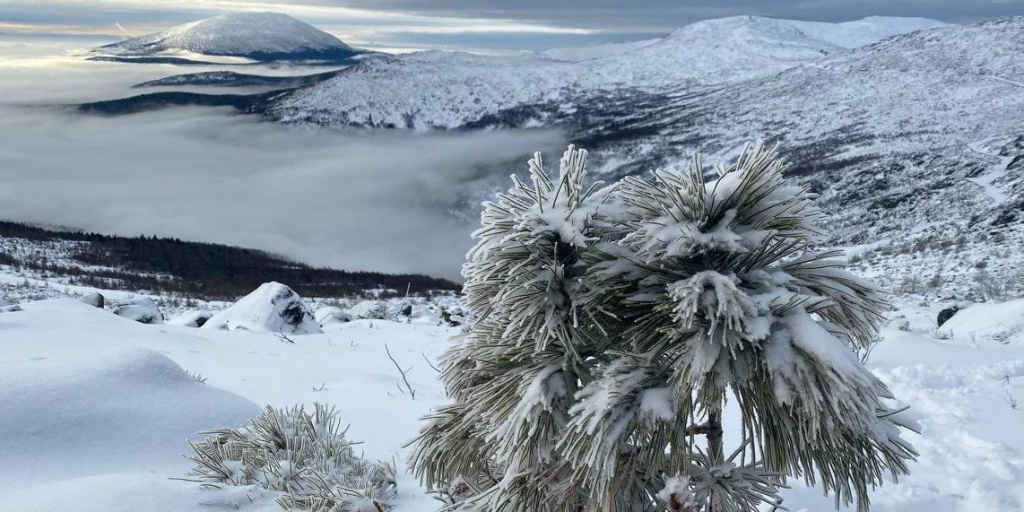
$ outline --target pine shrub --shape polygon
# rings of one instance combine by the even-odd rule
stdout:
[[[210,432],[211,436],[198,443],[192,443],[194,453],[190,458],[195,464],[190,478],[211,487],[254,485],[283,493],[278,502],[286,510],[306,509],[316,512],[349,512],[380,511],[390,509],[388,503],[396,494],[394,465],[381,462],[369,462],[356,455],[341,426],[335,409],[316,403],[311,415],[301,406],[284,409],[266,408],[264,412],[239,429]]]
[[[442,378],[451,401],[430,415],[413,447],[410,464],[417,476],[440,493],[452,509],[492,511],[756,511],[760,505],[780,505],[779,491],[789,478],[799,478],[835,496],[837,505],[855,503],[860,511],[869,510],[868,490],[906,472],[916,452],[900,435],[911,424],[884,384],[863,367],[854,351],[869,348],[887,306],[873,286],[847,272],[837,252],[818,252],[820,214],[809,191],[783,183],[784,164],[775,148],[749,144],[732,164],[708,169],[697,154],[687,168],[654,171],[650,177],[628,177],[613,185],[586,184],[586,151],[568,147],[556,177],[548,176],[539,153],[530,162],[528,184],[513,176],[513,188],[486,205],[463,271],[468,326],[444,355]]]

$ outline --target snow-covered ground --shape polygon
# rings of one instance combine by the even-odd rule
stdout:
[[[234,492],[200,491],[198,484],[168,480],[187,476],[187,439],[199,440],[201,431],[241,425],[264,405],[287,406],[320,402],[337,405],[349,438],[363,443],[356,448],[371,459],[400,460],[402,445],[416,434],[418,418],[443,399],[443,390],[427,359],[435,361],[453,330],[430,321],[406,323],[365,319],[338,325],[325,334],[292,337],[294,345],[270,333],[210,330],[166,325],[144,325],[68,298],[22,304],[23,311],[0,314],[0,449],[4,454],[0,472],[0,509],[24,511],[205,511],[212,502],[231,510],[236,503],[245,510],[276,510],[272,497],[251,490]],[[399,477],[399,510],[432,510],[433,502],[404,472]],[[399,375],[385,352],[385,344],[403,367],[412,367],[407,376],[416,392],[416,400],[398,390]],[[205,385],[185,374],[185,370],[207,378]]]
[[[272,493],[252,488],[212,490],[178,479],[187,476],[188,439],[198,439],[202,430],[241,425],[263,405],[286,406],[319,402],[338,406],[350,439],[364,442],[356,448],[368,458],[399,462],[397,511],[432,511],[439,506],[404,470],[403,445],[416,435],[419,418],[444,401],[444,390],[431,366],[457,328],[439,326],[433,318],[406,322],[363,320],[334,324],[323,334],[291,336],[292,344],[268,332],[208,330],[169,325],[143,325],[68,298],[22,303],[23,311],[0,313],[0,454],[0,502],[5,510],[31,511],[176,512],[220,510],[279,511]],[[1024,511],[1024,407],[1013,408],[1017,400],[1024,400],[1024,336],[1019,328],[1024,309],[1018,302],[1000,307],[1002,328],[993,328],[991,307],[967,309],[950,320],[954,333],[935,330],[935,318],[942,305],[908,298],[898,303],[868,364],[911,409],[923,428],[921,435],[909,434],[921,457],[907,478],[873,492],[873,511],[911,512]],[[814,512],[832,509],[831,501],[795,482],[784,494],[789,510]],[[416,399],[399,390],[400,376],[385,352],[385,346],[408,371]],[[203,385],[185,371],[207,378]]]

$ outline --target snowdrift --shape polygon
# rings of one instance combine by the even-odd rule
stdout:
[[[5,466],[18,471],[0,471],[0,489],[105,473],[155,470],[163,466],[177,467],[185,464],[181,455],[189,450],[186,439],[200,439],[199,432],[214,428],[237,426],[260,412],[259,407],[245,398],[201,384],[165,356],[149,350],[136,349],[102,353],[90,357],[53,360],[1,361],[0,370],[0,448]]]
[[[255,291],[244,297],[228,308],[214,315],[202,325],[203,329],[242,330],[297,334],[314,334],[322,332],[314,316],[304,303],[299,295],[285,285],[275,282],[270,282],[262,285]]]

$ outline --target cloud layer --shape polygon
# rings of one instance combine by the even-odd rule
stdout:
[[[221,109],[185,108],[113,118],[84,116],[53,104],[123,96],[127,84],[169,73],[161,68],[52,59],[48,65],[29,66],[24,63],[46,61],[38,58],[0,65],[0,123],[0,218],[57,224],[123,235],[151,234],[256,247],[315,264],[348,269],[427,273],[456,278],[475,220],[461,212],[482,198],[480,190],[506,186],[508,174],[525,169],[525,161],[534,150],[559,151],[560,135],[552,132],[491,132],[455,135],[419,135],[400,133],[348,133],[283,127]]]
[[[928,17],[954,23],[971,22],[994,17],[1024,14],[1020,2],[1001,0],[713,0],[642,0],[627,2],[612,0],[519,1],[473,0],[178,0],[171,2],[148,0],[10,0],[0,3],[0,32],[4,22],[41,31],[75,31],[88,34],[106,29],[112,38],[120,34],[118,23],[135,33],[150,31],[228,11],[247,10],[270,10],[284,12],[326,29],[357,44],[385,47],[489,49],[534,49],[652,38],[698,20],[746,14],[817,21],[846,21],[875,15]]]

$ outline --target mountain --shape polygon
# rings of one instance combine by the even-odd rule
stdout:
[[[651,95],[757,78],[848,51],[849,47],[903,32],[945,25],[939,21],[911,18],[872,18],[850,23],[818,23],[743,16],[697,22],[657,40],[585,49],[561,50],[514,56],[480,56],[454,52],[425,52],[395,57],[368,60],[341,72],[337,78],[283,97],[271,111],[281,121],[355,126],[452,129],[490,124],[504,125],[503,115],[512,114],[511,124],[538,125],[576,114],[584,101],[618,93],[651,99]],[[533,113],[518,112],[525,107]]]
[[[1024,253],[1003,249],[1024,243],[1024,111],[1024,61],[1018,58],[1024,48],[1024,16],[905,34],[769,76],[694,92],[679,92],[665,98],[665,102],[595,134],[594,127],[578,129],[578,138],[600,140],[597,161],[614,162],[602,169],[615,177],[681,162],[690,151],[699,149],[720,158],[733,154],[742,142],[760,137],[784,143],[784,151],[794,164],[788,176],[817,192],[828,219],[830,244],[854,248],[865,259],[866,271],[894,288],[933,280],[963,296],[997,281],[1004,287],[1024,291],[1024,284],[1017,276],[1024,265]]]
[[[979,296],[992,283],[1024,292],[1018,269],[1024,268],[1024,253],[998,249],[1024,243],[1024,61],[1024,16],[951,27],[927,20],[874,18],[843,24],[822,24],[744,17],[700,22],[658,40],[630,47],[603,48],[590,52],[540,54],[498,58],[434,52],[377,60],[348,68],[331,80],[271,100],[268,116],[286,122],[427,129],[558,126],[566,130],[571,140],[592,149],[592,168],[609,179],[685,162],[693,150],[708,153],[710,162],[734,155],[744,141],[761,138],[784,143],[783,152],[793,163],[790,179],[819,193],[829,226],[828,240],[833,246],[852,247],[867,272],[890,288],[924,282],[943,282],[944,293]]]
[[[130,59],[184,56],[237,57],[256,61],[309,60],[343,61],[363,52],[349,46],[335,37],[312,26],[284,14],[268,12],[241,12],[225,14],[173,27],[161,32],[127,40],[97,48],[94,52],[100,57]]]

